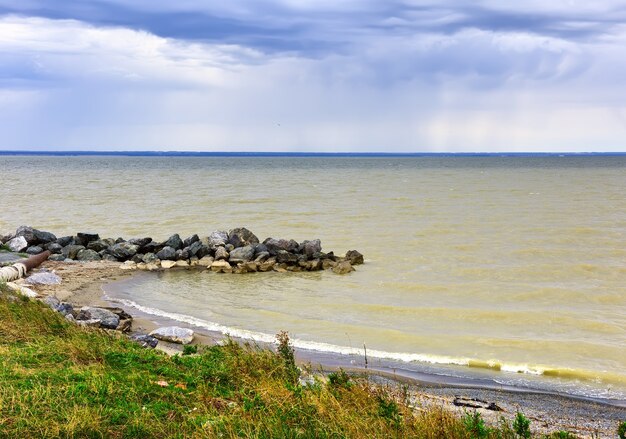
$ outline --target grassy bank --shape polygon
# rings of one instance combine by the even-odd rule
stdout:
[[[77,327],[35,301],[20,299],[7,300],[7,293],[0,293],[0,437],[267,437],[386,437],[461,438],[484,437],[514,438],[527,435],[520,425],[502,423],[501,427],[486,429],[480,417],[470,413],[462,419],[441,409],[413,410],[406,405],[402,391],[380,388],[341,373],[331,375],[328,380],[314,380],[303,385],[293,362],[292,352],[286,339],[277,352],[232,343],[207,348],[197,355],[169,357],[159,352],[142,348],[118,335]]]

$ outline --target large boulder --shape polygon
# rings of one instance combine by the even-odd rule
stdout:
[[[304,255],[309,259],[313,259],[315,254],[321,252],[322,249],[321,242],[319,239],[309,241],[307,240],[302,242],[302,243],[299,247],[300,253]]]
[[[159,340],[182,344],[184,345],[192,342],[194,335],[194,331],[190,329],[173,326],[168,327],[163,327],[153,330],[149,335]]]
[[[120,323],[120,319],[118,315],[106,309],[101,308],[91,307],[85,306],[80,309],[80,311],[76,317],[76,320],[81,321],[88,321],[99,320],[99,326],[110,329],[116,329]]]
[[[28,246],[36,244],[38,240],[35,233],[35,229],[31,227],[27,226],[21,226],[16,230],[15,237],[22,237],[27,241],[28,245]]]
[[[152,238],[148,237],[144,237],[146,238],[136,238],[130,239],[127,241],[131,244],[136,245],[141,248],[144,247],[151,242],[152,242]]]
[[[76,260],[81,261],[99,261],[101,260],[101,256],[95,251],[90,249],[85,249],[81,250],[77,253]]]
[[[186,238],[183,242],[183,247],[189,247],[193,244],[200,241],[200,240],[197,234],[195,234],[190,237]]]
[[[56,240],[56,243],[62,246],[63,247],[65,247],[69,245],[74,244],[74,238],[71,236],[64,236],[66,237],[61,237]]]
[[[26,253],[30,255],[36,255],[41,253],[45,250],[39,246],[31,246],[27,248]]]
[[[236,248],[259,243],[259,239],[249,230],[243,227],[241,228],[236,228],[229,231],[228,238],[228,243],[233,245]]]
[[[54,254],[58,254],[61,253],[63,247],[59,244],[55,242],[53,242],[46,245],[45,248]]]
[[[27,249],[28,247],[28,242],[26,238],[22,236],[17,236],[6,243],[10,250],[14,252],[21,252]]]
[[[26,283],[30,285],[56,285],[60,284],[62,280],[60,276],[52,272],[43,271],[41,272],[35,273],[31,275],[25,279]]]
[[[350,250],[345,254],[345,259],[351,263],[353,265],[363,264],[364,263],[364,259],[363,255],[359,252],[355,250]]]
[[[87,249],[92,250],[98,252],[100,252],[107,249],[112,246],[116,244],[114,240],[110,238],[105,238],[107,239],[100,239],[92,241],[87,244]]]
[[[207,239],[207,244],[210,249],[214,251],[221,246],[225,246],[228,242],[228,233],[224,231],[215,231],[211,233]]]
[[[183,242],[178,234],[173,234],[175,235],[170,236],[165,243],[165,246],[167,246],[171,247],[176,250],[182,249],[183,247]]]
[[[218,247],[215,252],[215,260],[224,260],[229,258],[229,252],[224,248],[226,247]]]
[[[292,253],[290,253],[284,250],[278,250],[276,254],[276,259],[278,263],[284,263],[288,264],[295,263],[298,261],[298,256]]]
[[[75,259],[79,251],[85,249],[85,247],[81,245],[77,245],[72,244],[65,246],[62,250],[62,254],[65,258],[74,259]]]
[[[130,259],[136,254],[138,250],[138,246],[131,244],[127,242],[122,242],[116,244],[109,248],[109,253],[117,259],[121,261],[125,261]]]
[[[351,262],[345,261],[344,261],[337,263],[332,269],[333,272],[340,275],[347,274],[355,270],[350,263]]]
[[[247,246],[235,248],[234,250],[230,252],[229,259],[230,263],[237,263],[248,262],[253,260],[255,255],[255,250],[254,246],[250,245],[245,245]]]
[[[94,233],[84,233],[80,232],[82,233],[77,233],[76,237],[74,239],[75,243],[79,245],[82,245],[86,247],[90,242],[95,241],[100,239],[99,235]]]
[[[156,253],[156,257],[161,260],[176,260],[176,251],[172,246],[167,246],[163,248],[163,249]]]
[[[277,255],[278,251],[282,250],[288,252],[294,252],[298,250],[299,244],[294,240],[279,239],[271,238],[267,238],[263,244],[267,247],[267,251],[273,256]]]
[[[190,257],[197,256],[198,256],[198,252],[199,254],[203,248],[203,247],[202,243],[198,240],[193,242],[188,246],[184,247],[188,250]],[[204,256],[204,254],[201,256],[200,257]]]
[[[49,232],[37,230],[38,229],[33,229],[34,234],[36,239],[39,244],[47,244],[53,242],[57,240],[57,237],[53,234]]]

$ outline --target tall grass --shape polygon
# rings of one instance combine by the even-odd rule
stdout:
[[[303,384],[293,360],[293,353],[286,334],[281,335],[278,352],[232,342],[199,350],[198,354],[169,357],[157,351],[144,349],[115,333],[77,327],[35,301],[8,301],[0,298],[0,437],[93,437],[134,438],[194,437],[329,438],[470,438],[475,437],[502,438],[517,437],[510,426],[486,428],[478,415],[472,415],[464,420],[441,408],[414,411],[406,403],[406,394],[379,387],[341,372]]]

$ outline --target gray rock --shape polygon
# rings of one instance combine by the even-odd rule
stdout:
[[[266,252],[261,252],[259,253],[255,252],[255,257],[254,261],[257,262],[263,262],[269,258],[270,256],[269,252],[268,252],[264,251]]]
[[[79,251],[83,250],[86,248],[84,246],[80,245],[76,245],[70,244],[63,248],[61,253],[67,258],[71,259],[75,259]]]
[[[177,250],[177,260],[188,260],[191,256],[189,252],[189,248],[185,248],[181,250]]]
[[[143,262],[143,254],[138,253],[134,255],[130,260],[138,264]]]
[[[11,265],[23,259],[23,257],[16,253],[0,251],[0,267]]]
[[[151,241],[145,245],[140,248],[140,249],[144,254],[151,253],[155,253],[159,251],[164,247],[163,243],[155,242],[156,241]]]
[[[65,260],[67,258],[61,254],[53,254],[47,259],[51,261],[56,261],[61,262]]]
[[[138,246],[131,244],[127,242],[122,242],[116,244],[109,248],[109,253],[120,261],[125,261],[130,259],[136,254],[138,250]]]
[[[59,244],[55,242],[53,242],[46,245],[47,250],[54,254],[60,254],[62,250],[63,247]]]
[[[79,326],[90,327],[96,327],[96,328],[101,326],[101,320],[97,319],[90,319],[80,320],[76,318],[74,320]],[[66,316],[67,319],[71,321],[71,319],[70,319]]]
[[[56,285],[61,283],[61,277],[51,272],[39,272],[31,275],[25,279],[26,283],[33,285]]]
[[[146,238],[136,238],[130,239],[127,241],[131,244],[136,245],[141,248],[152,242],[152,238],[148,237],[144,237]]]
[[[86,306],[81,308],[75,320],[82,321],[99,320],[100,326],[106,328],[111,329],[115,329],[118,327],[120,320],[119,316],[112,312],[103,308],[89,307]]]
[[[201,245],[195,256],[199,258],[204,258],[202,257],[208,256],[212,254],[211,250],[207,245],[201,244]]]
[[[171,247],[176,250],[182,249],[183,247],[183,242],[178,234],[173,234],[175,235],[170,236],[166,242],[165,241],[165,246],[167,246]]]
[[[233,245],[236,248],[259,243],[259,239],[249,230],[243,227],[241,228],[236,228],[229,231],[228,238],[228,243]]]
[[[149,335],[154,337],[160,340],[167,341],[175,343],[184,344],[188,344],[192,342],[194,335],[194,331],[190,329],[173,326],[168,327],[163,327],[153,330]]]
[[[76,260],[81,261],[99,261],[101,260],[101,256],[95,251],[90,249],[85,249],[81,250],[77,253]]]
[[[208,246],[211,250],[215,251],[219,247],[225,246],[228,241],[228,233],[224,231],[214,231],[209,235],[208,240]]]
[[[31,227],[27,226],[21,226],[16,230],[15,237],[22,237],[27,241],[28,245],[28,246],[36,244],[38,240],[35,233],[35,229]]]
[[[82,245],[86,247],[90,242],[100,239],[99,235],[94,233],[77,233],[76,237],[74,239],[75,243],[79,245]]]
[[[142,261],[147,264],[154,263],[158,260],[158,257],[153,253],[147,253],[143,255]]]
[[[296,241],[283,239],[268,238],[263,243],[266,247],[268,252],[273,256],[277,255],[278,251],[282,250],[288,252],[292,252],[297,251],[299,245]]]
[[[8,246],[11,251],[16,252],[21,252],[27,249],[28,247],[28,242],[26,238],[22,236],[18,236],[8,241],[6,245]]]
[[[32,255],[36,255],[41,253],[45,250],[39,246],[30,246],[26,251],[26,253]]]
[[[156,338],[146,334],[134,334],[136,335],[132,335],[128,338],[133,341],[139,343],[142,347],[147,348],[154,348],[158,345],[158,340]]]
[[[52,309],[56,311],[60,305],[60,302],[56,297],[52,296],[47,296],[41,300],[42,302]]]
[[[292,253],[290,253],[284,250],[278,250],[276,254],[276,259],[278,263],[296,263],[298,260],[298,256]]]
[[[269,253],[269,251],[266,245],[261,243],[262,244],[257,244],[255,247],[255,255],[257,255],[261,253]]]
[[[58,305],[57,310],[58,312],[64,315],[71,315],[73,311],[73,307],[70,303],[62,302]]]
[[[98,252],[100,252],[107,249],[115,244],[115,240],[109,238],[107,239],[100,239],[92,241],[87,244],[87,249],[92,250]]]
[[[355,270],[350,263],[350,262],[346,261],[342,261],[342,262],[337,263],[332,269],[333,272],[341,275],[349,273]]]
[[[239,263],[252,261],[254,259],[255,251],[254,246],[250,245],[245,245],[247,246],[235,248],[234,250],[230,252],[229,257],[229,262],[234,263]]]
[[[176,260],[176,252],[174,248],[169,246],[166,246],[156,254],[156,257],[161,260]]]
[[[53,242],[57,240],[57,237],[53,234],[49,232],[42,231],[35,229],[33,229],[33,231],[38,243],[43,244],[45,244]]]
[[[106,261],[117,262],[117,259],[112,255],[108,253],[105,253],[100,255],[103,261]]]
[[[351,250],[347,252],[345,257],[347,261],[348,261],[353,265],[363,264],[364,263],[364,259],[363,255],[359,252],[355,250]]]
[[[315,254],[321,252],[322,247],[319,239],[308,241],[304,241],[300,246],[300,252],[308,258],[312,260]]]
[[[203,247],[199,240],[192,243],[187,247],[190,257],[197,256],[200,251]],[[193,235],[196,236],[198,235]]]
[[[74,238],[70,236],[66,236],[66,237],[57,238],[56,243],[62,246],[63,247],[65,247],[69,245],[74,244]]]
[[[72,323],[76,323],[76,321],[73,315],[71,314],[66,314],[65,317],[65,319]]]
[[[200,240],[197,234],[195,234],[190,237],[186,238],[183,242],[183,247],[189,247],[193,244],[200,241]]]
[[[229,252],[224,248],[226,247],[218,247],[215,252],[215,260],[227,260],[229,257]]]

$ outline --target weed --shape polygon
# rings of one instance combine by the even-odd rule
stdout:
[[[483,438],[487,438],[489,434],[489,430],[486,426],[484,420],[479,412],[475,411],[472,413],[466,413],[463,419],[464,424],[466,429],[472,436],[472,438],[482,439]]]
[[[548,436],[546,436],[546,438],[551,439],[576,439],[577,437],[573,434],[569,432],[560,430],[562,431],[553,432]]]
[[[300,376],[300,371],[296,365],[294,350],[290,342],[288,333],[286,331],[282,331],[275,336],[278,344],[277,351],[280,356],[283,360],[288,382],[293,384],[297,383]]]
[[[626,421],[624,421],[619,424],[617,432],[620,439],[626,439]]]
[[[352,385],[351,379],[349,375],[342,369],[337,372],[333,372],[328,375],[329,382],[333,387],[340,388],[344,388],[349,389]]]
[[[184,347],[183,345],[183,350],[182,355],[188,355],[197,354],[198,350],[198,349],[197,345],[185,345]]]
[[[528,439],[531,437],[530,426],[530,420],[524,416],[521,412],[517,412],[515,418],[513,422],[513,428],[518,436]]]

